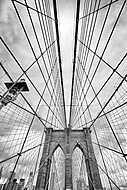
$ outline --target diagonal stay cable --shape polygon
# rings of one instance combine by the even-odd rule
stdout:
[[[51,71],[51,73],[48,79],[44,89],[43,88],[42,96],[42,98],[46,89],[46,87],[49,81],[52,74],[53,69],[54,70],[57,60],[56,58],[56,60]],[[50,109],[48,107],[48,111],[46,120],[45,124],[45,126],[48,120],[48,116]],[[52,96],[50,101],[49,107],[51,107],[51,104],[53,100],[52,98]],[[55,88],[54,87],[52,94],[52,95],[53,96]],[[53,117],[55,115],[53,110]],[[54,127],[59,128],[57,126]],[[55,108],[56,108],[56,107],[55,106]]]
[[[103,145],[99,143],[99,144],[92,141],[92,143],[98,146],[102,146],[101,147],[116,153],[122,155],[123,155],[122,153],[116,150],[109,147]],[[125,155],[127,154],[123,154]]]
[[[81,28],[80,37],[81,40],[86,42],[87,41],[87,37],[90,20],[90,17],[87,17],[85,21],[83,20],[82,19],[82,24]],[[86,15],[90,10],[91,12],[92,6],[92,2],[94,1],[90,0],[92,1],[86,1],[88,2],[86,6],[85,5],[84,3],[84,12],[82,13],[85,13],[85,8],[86,10]],[[81,47],[81,44],[79,44],[78,56],[82,58],[84,54],[85,50],[85,48]],[[75,82],[77,80],[75,75]],[[78,65],[77,68],[78,70]]]
[[[81,19],[83,19],[91,15],[91,14],[95,14],[94,13],[99,11],[105,8],[110,5],[115,3],[119,1],[120,0],[115,0],[99,8],[94,11],[93,11],[86,15],[80,18]]]
[[[104,171],[104,169],[101,168],[101,166],[97,163],[98,166],[106,175],[107,176],[109,181],[111,181],[120,190],[120,188],[117,186],[117,184],[114,182],[114,180],[109,176],[109,174],[107,173],[107,171]],[[93,159],[91,159],[92,162],[94,162],[94,160]],[[88,152],[88,150],[86,150]],[[112,187],[110,186],[110,187]],[[90,158],[89,158],[90,159]],[[107,167],[106,167],[107,168]],[[111,189],[112,189],[112,188]]]
[[[42,37],[43,37],[45,46],[49,45],[47,44],[50,43],[51,39],[50,38],[49,30],[46,28],[48,27],[46,22],[42,16],[41,18],[39,14],[38,13],[38,18],[40,25]],[[47,52],[47,54],[49,62],[50,68],[51,66],[53,61],[52,60],[53,58],[52,51],[48,51],[50,52]],[[42,13],[42,9],[40,1],[38,0],[38,2],[37,4],[37,0],[34,0],[36,8],[37,10],[41,9],[40,10]],[[44,8],[43,6],[43,11],[45,11]],[[43,5],[43,0],[42,3]],[[36,5],[38,4],[38,6]],[[56,55],[55,56],[56,58]]]
[[[38,18],[40,25],[42,37],[43,37],[45,46],[47,47],[47,45],[49,42],[50,41],[49,36],[49,31],[47,36],[47,34],[45,26],[45,23],[43,17],[40,17],[40,14],[38,14]],[[54,56],[51,56],[51,52],[47,52],[47,54],[49,62],[50,68],[51,66],[53,61],[50,60],[54,58],[50,58]],[[37,1],[35,0],[34,0],[36,8],[38,11],[40,8],[41,13],[42,11],[41,5],[39,0],[38,1],[39,9],[38,10]],[[57,101],[56,101],[58,105],[58,106],[60,110],[60,106]],[[52,40],[54,39],[53,37]],[[54,80],[54,75],[53,78]],[[56,94],[55,97],[56,99]],[[55,55],[56,57],[56,54]],[[47,67],[46,68],[47,70]]]
[[[97,14],[93,14],[91,20],[89,31],[89,33],[86,44],[87,44],[88,47],[90,47],[92,42],[94,32],[97,20],[98,16],[98,12],[95,13]],[[85,67],[87,63],[87,59],[89,54],[89,50],[86,48],[85,54],[82,56],[82,60],[84,60],[81,62],[84,62],[84,67]],[[97,3],[98,2],[95,2],[94,9],[95,10]],[[99,0],[98,7],[100,6],[101,0]]]
[[[18,153],[18,157],[16,161],[13,169],[12,174],[10,178],[11,178],[18,164],[19,160],[21,156],[21,154],[23,150],[27,139],[30,131],[35,118],[35,114],[32,119],[28,129],[24,140],[22,146],[20,150],[20,153]],[[35,113],[36,112],[37,112],[39,107],[42,100],[41,96],[40,99],[37,105]],[[44,132],[46,128],[46,127],[45,123],[44,126]],[[43,92],[42,93],[43,95]]]
[[[88,107],[91,105],[94,100],[95,100],[96,96],[98,96],[102,90],[108,82],[115,72],[119,67],[127,56],[127,53],[125,53],[125,54],[118,64],[117,65],[113,70],[111,74],[108,78],[104,83],[100,89],[96,94],[96,95],[89,104]],[[84,113],[85,113],[88,108],[86,108],[80,116],[80,119]],[[124,78],[125,81],[127,79],[125,78]],[[84,98],[86,95],[85,93],[85,95]],[[76,121],[77,122],[79,119]],[[123,79],[123,77],[121,78]],[[90,84],[91,84],[91,83],[90,82]]]
[[[23,148],[25,144],[27,137],[27,136],[29,133],[29,131],[31,127],[31,125],[30,125],[28,130],[27,133],[26,137],[22,146],[20,153],[18,153],[18,158],[17,159],[14,167],[13,170],[12,175],[13,173],[14,172],[20,157],[22,153]],[[21,92],[21,94],[22,96],[27,103],[33,111],[35,114],[33,117],[34,118],[36,114],[39,120],[40,120],[44,127],[45,129],[46,127],[45,125],[42,121],[42,119],[41,121],[36,112],[36,110],[35,112],[31,105],[27,100],[22,94]],[[7,71],[5,72],[8,73],[7,75],[12,82],[13,82],[12,78],[11,77]],[[32,120],[31,123],[32,125]],[[40,99],[41,101],[41,98]],[[11,175],[11,177],[12,177],[12,176]]]
[[[113,179],[103,170],[105,169],[101,169],[103,168],[98,164],[97,164],[99,168],[103,171],[103,173],[107,174],[106,175],[115,186],[118,190],[121,190],[118,186],[114,181],[115,180],[111,180]]]
[[[32,26],[35,36],[36,39],[39,47],[40,52],[42,53],[42,51],[39,40],[37,34],[33,21],[29,10],[27,6],[27,10],[30,20]],[[54,105],[55,106],[57,111],[59,112],[58,107],[57,109],[56,102],[54,100],[53,96],[51,96],[51,91],[49,87],[48,88],[48,84],[47,87],[51,97],[52,97]],[[46,82],[46,80],[41,68],[39,63],[37,61],[38,66],[44,81]],[[49,77],[49,73],[47,67],[43,56],[42,56],[44,63],[48,76]],[[52,87],[55,98],[56,98],[56,96],[53,86],[51,79],[49,78],[50,80],[51,87]],[[24,0],[26,5],[27,5],[27,0]],[[62,119],[60,116],[61,120],[62,122]],[[26,33],[25,30],[24,32]],[[30,43],[30,40],[29,41]]]
[[[119,141],[117,136],[107,116],[107,114],[106,116],[104,109],[103,112],[105,115],[105,117],[112,132],[119,147],[123,155],[123,156],[126,154],[124,153]],[[96,94],[95,90],[92,85],[91,83],[91,87],[94,94],[95,95],[101,109],[103,108],[101,103],[97,95]],[[127,161],[126,157],[124,157],[125,159],[126,163]],[[88,80],[90,83],[89,77]],[[86,73],[84,70],[85,74],[86,74]]]
[[[97,51],[101,38],[106,24],[108,17],[111,6],[110,4],[109,6],[105,16],[102,27],[101,28],[101,29],[98,40],[96,45],[95,52]],[[88,77],[93,63],[94,59],[95,56],[93,55],[90,65],[88,71]],[[84,83],[82,91],[84,90],[87,80],[87,78],[86,78]],[[80,106],[78,110],[77,108],[77,111],[75,115],[77,115],[77,112],[80,111]],[[98,66],[98,67],[96,67],[97,69],[99,67],[100,64],[100,63],[99,61],[97,66]],[[94,78],[96,71],[96,68],[95,70],[95,71],[92,78]],[[81,100],[82,92],[79,99],[80,100]],[[89,85],[88,88],[86,89],[88,89],[86,93],[86,95],[89,89]],[[83,101],[83,99],[81,103],[82,105]],[[111,2],[113,1],[111,0],[110,0]]]
[[[30,107],[33,111],[35,113],[34,117],[37,116],[38,118],[44,126],[46,128],[45,124],[43,123],[41,119],[40,119],[35,111],[34,111],[32,107],[24,96],[21,94],[22,96]],[[13,82],[12,78],[10,76],[6,70],[6,73],[10,80]]]
[[[93,23],[93,19],[94,15],[93,15],[91,20],[90,22],[90,17],[87,17],[86,21],[85,23],[83,19],[82,22],[82,23],[80,35],[80,40],[81,38],[83,42],[84,40],[87,44],[88,43],[90,34],[91,32],[91,28]],[[81,47],[81,44],[79,44],[79,48],[78,53],[79,51],[78,56],[82,57],[80,58],[83,59],[84,54],[86,54],[87,49]],[[89,1],[88,7],[86,7],[87,12],[90,12],[92,8],[92,5],[93,1],[89,2],[91,1]],[[94,5],[94,9],[95,9],[97,1],[96,1]],[[75,75],[75,83],[77,82],[76,81],[78,80]],[[73,112],[73,117],[74,119],[74,114],[76,112],[76,108],[74,113],[74,111]],[[78,69],[79,64],[78,63],[77,68],[78,70],[79,68]],[[83,75],[82,73],[81,77],[81,79]],[[75,84],[75,88],[76,88],[76,84]],[[88,30],[89,27],[89,32]],[[88,34],[88,39],[87,37]],[[83,5],[85,6],[85,4]],[[85,7],[83,8],[85,9]],[[76,73],[75,74],[76,76]]]
[[[19,105],[14,102],[10,102],[13,104],[23,110],[29,113],[29,114],[34,115],[34,113],[30,111],[25,108],[23,108],[23,107]],[[43,118],[39,116],[38,117],[39,117],[41,121],[42,119],[45,123],[45,121],[52,126],[56,127],[57,126],[53,124],[48,121],[47,121]],[[37,117],[38,116],[36,116],[36,117]]]
[[[108,176],[108,171],[105,161],[101,147],[99,146],[99,149],[101,156],[104,166],[106,173]],[[93,127],[94,132],[98,145],[101,145],[100,144],[97,132],[94,124]],[[92,119],[92,117],[90,109],[88,109],[89,114],[91,121]],[[112,190],[112,187],[111,182],[108,177],[108,181],[111,189]],[[88,103],[86,97],[85,100],[86,104],[88,107]]]
[[[121,107],[122,107],[127,104],[127,102],[126,102],[122,103],[122,104],[117,106],[112,109],[111,109],[103,114],[100,115],[99,118],[104,116],[108,114]],[[86,123],[86,125],[91,123],[92,122],[93,122],[93,120],[91,121]],[[84,125],[85,124],[81,125],[84,126]],[[126,81],[126,80],[125,79],[125,81]],[[89,107],[89,106],[88,105],[88,107]],[[81,127],[81,126],[80,125],[80,127]]]
[[[42,18],[42,22],[45,34],[45,38],[47,42],[47,44],[51,42],[54,38],[54,31],[52,30],[53,26],[52,27],[53,23],[48,19],[46,17],[44,21],[43,17],[40,18]],[[52,15],[50,13],[50,9],[48,5],[49,10],[48,8],[47,10],[47,6],[46,2],[47,2],[49,5],[49,3],[47,0],[45,3],[45,1],[42,0],[42,5],[41,9],[41,4],[39,0],[38,1],[39,7],[42,12],[42,8],[45,14],[46,12],[48,15]],[[56,57],[56,50],[55,46],[52,50],[51,48],[48,55],[49,59],[49,63],[51,64],[54,56]],[[35,1],[36,3],[36,0]],[[48,32],[45,32],[46,31]]]
[[[114,108],[106,112],[105,113],[105,114],[102,114],[97,118],[99,118],[103,117],[106,113],[107,115],[108,114],[116,110],[116,109],[120,109],[119,108],[126,105],[127,103],[127,101],[121,104],[122,105],[117,106]],[[80,126],[81,127],[85,126],[89,124],[94,121],[94,119]]]
[[[102,58],[105,52],[110,41],[114,31],[118,22],[123,10],[125,6],[127,1],[125,0],[124,1],[122,5],[116,20],[114,24],[110,34],[107,41],[103,51],[101,55],[101,59]],[[101,62],[101,60],[99,60],[99,61],[94,72],[91,80],[90,82],[91,84],[93,80],[98,69]],[[86,91],[86,96],[90,87],[90,85],[89,85]]]
[[[112,107],[114,108],[108,110],[108,111],[105,112],[105,114],[102,114],[98,117],[100,118],[104,116],[106,114],[108,114],[115,111],[116,110],[122,107],[122,111],[123,109],[123,108],[127,103],[127,101],[123,102],[122,104],[120,104],[117,106],[113,105],[116,107]],[[122,90],[123,88],[125,92],[125,94],[122,96],[120,96],[119,101],[121,101],[124,97],[126,93],[126,88],[125,90],[122,85]],[[91,123],[92,121],[93,123],[93,120],[88,122],[87,123],[80,126],[81,127],[82,127]],[[120,94],[119,91],[118,94]],[[125,82],[125,84],[126,84],[126,83]],[[117,99],[117,101],[118,101],[118,100]]]
[[[41,22],[39,14],[38,15],[39,20],[40,24],[40,25],[42,32],[42,33],[44,40],[46,46],[46,40],[48,44],[49,38],[50,34],[49,36],[49,32],[48,30],[48,34],[47,36],[44,20],[43,22],[43,18],[42,17],[44,32],[45,30],[45,37],[44,35]],[[41,6],[40,1],[38,1],[39,7],[42,13],[42,9]],[[50,58],[51,60],[51,55],[48,54],[48,58],[50,63],[51,64]],[[38,9],[36,0],[35,0],[35,4],[37,10]],[[44,2],[43,4],[43,10],[44,8]],[[46,23],[46,27],[49,27],[47,25]]]
[[[50,20],[46,18],[47,27],[50,35],[50,40],[51,42],[54,38],[53,25],[52,23],[51,25],[51,20]],[[43,2],[45,2],[45,7],[44,12],[45,12],[49,15],[51,16],[51,6],[49,0]],[[62,106],[61,105],[61,101],[63,101],[62,95],[61,97],[60,95],[59,101],[60,109],[63,120],[64,122],[64,110]],[[56,51],[55,47],[50,50],[52,50],[52,54],[56,55]],[[57,79],[60,80],[60,77]],[[62,90],[62,89],[60,86],[61,90]]]
[[[120,167],[116,165],[116,160],[118,159],[115,159],[113,154],[109,155],[111,154],[106,154],[105,150],[103,153],[106,159],[106,162],[109,168],[109,171],[111,169],[112,170],[113,169],[118,172],[115,172],[118,174],[116,175],[115,176],[118,183],[120,179],[119,180],[119,176],[121,176],[121,174],[125,182],[126,180],[126,179],[125,175],[122,168],[121,170]],[[111,158],[113,162],[114,161],[111,165],[110,161],[111,163]],[[117,156],[119,157],[118,154]]]
[[[34,171],[34,177],[36,173],[36,172],[39,159],[39,156],[41,152],[41,147],[40,145],[38,152],[37,158]],[[48,118],[50,110],[49,108],[48,111],[45,122],[45,126],[47,122],[48,124]],[[41,143],[42,145],[44,134],[43,132],[41,139]],[[51,98],[50,105],[51,105],[52,100]],[[53,126],[53,122],[51,120],[51,122]],[[57,128],[57,126],[55,124],[54,126]],[[54,107],[54,109],[55,109],[55,108]],[[53,116],[53,115],[52,114],[52,116]]]
[[[86,32],[89,20],[88,22],[88,18],[84,20],[82,20],[81,29],[80,36],[80,40],[82,41],[85,41],[86,36]],[[84,1],[83,10],[83,15],[88,14],[89,10],[89,5],[90,1],[88,2],[89,1]],[[80,43],[79,46],[78,55],[80,58],[82,54],[82,50],[83,52],[84,50],[81,45]]]
[[[17,0],[12,0],[15,1],[17,3],[19,3],[21,5],[26,7],[26,6],[30,9],[34,11],[35,11],[43,16],[44,16],[54,21],[55,21],[54,18],[50,17],[50,16],[43,13],[30,6],[27,5]]]
[[[45,123],[41,120],[44,120],[38,116],[38,115],[31,105],[22,93],[20,93],[23,98],[28,105],[34,113],[33,115],[32,113],[32,115],[37,117],[45,127],[47,127],[43,124]],[[6,74],[12,83],[13,82],[14,82],[7,70],[3,67],[2,67],[5,72],[6,70]]]
[[[37,164],[39,160],[40,150],[41,152],[41,147],[40,145],[38,152],[37,158],[35,166],[34,175],[35,175],[37,167]],[[41,146],[43,141],[44,136],[44,132],[46,131],[43,131],[41,139],[41,144],[40,142]],[[50,108],[49,110],[48,108],[47,118],[46,116],[45,126],[47,122],[48,120],[48,116]],[[52,99],[51,100],[52,102]]]
[[[28,105],[34,113],[36,117],[40,120],[43,125],[44,125],[44,123],[35,111],[29,102],[22,93],[20,93],[23,98]],[[6,73],[6,74],[12,83],[13,82],[14,82],[12,78],[8,72],[4,67],[2,67],[3,69]]]
[[[32,62],[29,67],[25,70],[24,71],[15,81],[13,85],[2,95],[2,98],[6,97],[5,96],[14,86],[22,77],[36,62],[36,60]],[[42,54],[44,55],[51,46],[54,45],[55,41],[47,47],[45,51],[44,50]],[[36,59],[39,60],[40,59],[42,55],[41,55]],[[0,61],[0,65],[2,68],[2,64]],[[2,40],[2,37],[0,37],[0,40]],[[5,71],[6,73],[6,70]]]
[[[50,109],[48,109],[47,116],[46,117],[46,121],[48,121],[48,117],[50,112]],[[50,101],[50,107],[52,103],[52,97]],[[56,107],[54,107],[53,113],[54,112],[55,113],[55,111],[54,110],[56,110]],[[52,114],[52,117],[54,117],[54,115],[56,114]],[[54,88],[53,90],[55,90],[55,85]],[[57,126],[54,127],[59,128]],[[54,84],[57,85],[57,84],[58,83]],[[54,93],[53,91],[52,94]],[[59,96],[59,95],[58,94],[58,96]],[[57,100],[56,99],[56,101],[57,101]],[[58,112],[57,111],[57,113],[58,113]]]
[[[98,17],[98,13],[99,13],[97,10],[96,14],[94,14],[92,15],[91,26],[90,25],[91,29],[89,30],[91,33],[91,37],[90,34],[87,42],[88,43],[86,43],[88,47],[90,47],[92,43],[94,33],[97,21]],[[89,50],[90,49],[86,48],[87,52],[86,50],[86,55],[84,55],[84,59],[82,59],[82,60],[84,67],[85,68],[87,64],[88,56],[89,58]],[[98,4],[98,8],[99,8],[101,1],[102,0],[99,0]],[[96,3],[94,8],[95,10],[96,7]],[[93,21],[94,18],[94,23]]]
[[[122,78],[124,77],[114,68],[106,61],[96,53],[96,52],[89,48],[89,47],[80,41],[80,43],[82,43],[82,45],[83,45],[89,49],[94,55],[95,53],[95,57],[96,55],[102,62],[103,60],[103,64],[104,62],[108,67],[114,71],[115,71],[116,75],[117,74]],[[125,81],[127,82],[126,78]],[[83,69],[84,71],[84,68]]]
[[[9,157],[10,158],[3,159],[5,160],[0,161],[0,164],[12,159],[18,156],[19,153],[18,153],[14,155]],[[23,154],[36,148],[42,145],[40,144],[37,145],[24,151],[23,150],[21,154]]]
[[[54,35],[53,28],[51,20],[47,19],[45,19],[45,24],[46,26],[44,28],[46,27],[47,29],[47,34],[49,35],[46,35],[46,37],[47,43],[53,40],[54,39]],[[46,14],[51,15],[50,5],[48,4],[50,4],[49,1],[43,2],[42,0],[42,4],[44,13],[48,13]],[[61,117],[63,121],[64,124],[64,114],[62,109],[61,108],[60,102],[61,100],[57,98],[57,92],[55,98],[56,103],[57,102],[59,108],[60,114],[61,112]],[[53,59],[55,55],[56,57],[56,49],[55,47],[49,50],[52,50],[49,52],[50,56],[49,54],[50,58],[49,61],[50,65],[52,63],[52,59]],[[41,10],[41,4],[40,6],[39,0],[38,0],[39,6]],[[60,71],[59,70],[61,69],[56,68],[56,70]],[[60,78],[56,76],[57,79],[60,80]],[[55,77],[54,79],[54,86],[55,84]],[[59,89],[61,89],[61,86],[59,86]],[[61,95],[60,98],[62,98]]]
[[[88,24],[87,19],[84,21],[82,20],[81,30],[80,34],[80,38],[83,42],[84,36],[86,37],[85,33],[86,33],[86,29]],[[89,9],[89,4],[91,4],[90,1],[84,1],[83,8],[83,15],[88,13]],[[75,97],[75,94],[78,92],[79,95],[79,91],[76,92],[76,88],[78,88],[78,85],[77,84],[78,82],[75,76],[75,83],[76,83],[74,87],[74,91],[73,89],[74,93],[73,97],[74,96]],[[84,47],[83,49],[81,44],[79,44],[79,57],[82,53],[82,49],[84,52]],[[72,118],[74,113],[75,107],[73,107],[71,116]],[[77,101],[75,99],[74,97],[73,100],[72,104],[75,105],[76,105],[76,102],[74,102],[74,100]],[[76,68],[76,73],[78,69],[79,64]],[[78,95],[76,95],[76,98],[78,98]],[[85,27],[85,31],[84,30]]]
[[[82,22],[82,33],[84,34],[82,34],[84,38],[83,42],[84,40],[86,44],[87,42],[89,37],[90,31],[91,33],[91,28],[93,21],[93,16],[95,15],[92,15],[92,19],[90,21],[90,17],[87,17],[86,23],[85,26],[83,21],[85,20],[82,20],[83,24]],[[90,12],[92,9],[93,1],[91,0],[91,2],[89,2],[88,7],[87,9],[89,10],[86,12]],[[83,58],[84,53],[86,53],[87,49],[82,48],[81,57],[82,60]],[[96,5],[97,1],[95,1],[95,5]],[[95,6],[94,7],[95,10]],[[80,36],[81,38],[81,35]],[[80,52],[79,53],[80,55]]]
[[[98,10],[95,15],[93,13],[91,22],[89,32],[90,33],[91,33],[91,37],[90,34],[89,35],[87,41],[87,46],[90,47],[92,42],[94,32],[97,20],[98,16]],[[85,55],[82,55],[81,61],[82,59],[84,63],[85,61],[84,66],[85,68],[87,61],[89,53],[89,51],[85,51]],[[99,0],[97,7],[98,5],[98,9],[99,8],[101,1],[102,0]],[[94,6],[94,11],[96,7],[96,3]],[[83,75],[82,73],[81,78],[83,78],[84,74]],[[84,61],[83,59],[84,56]],[[76,114],[76,111],[75,112]]]
[[[24,70],[15,56],[9,48],[8,46],[2,38],[0,36],[0,39],[4,45],[7,49],[10,54],[18,65],[21,69],[32,85],[38,94],[43,100],[47,106],[48,108],[49,106],[46,101],[45,101],[43,97],[41,97],[41,95],[39,91],[38,90],[29,77]],[[56,117],[61,125],[63,125],[57,117]],[[53,113],[52,109],[50,107],[51,112]]]
[[[17,9],[13,1],[12,2],[14,7],[19,20],[25,34],[30,47],[35,58],[36,60],[36,55],[31,43],[25,28],[21,18]],[[27,9],[30,19],[34,32],[37,42],[40,48],[40,46],[39,41],[37,37],[36,31],[32,21],[29,13],[29,9],[27,7]],[[45,78],[42,71],[41,72],[41,68],[39,62],[37,61],[38,66],[43,77],[43,78],[45,82]],[[44,57],[42,56],[46,70],[48,74],[49,75],[47,67],[45,61]],[[47,87],[50,95],[51,97],[51,92],[48,86]],[[25,0],[25,4],[26,2],[26,0]],[[55,101],[54,104],[55,106]],[[35,85],[34,86],[35,88]]]
[[[104,105],[102,109],[92,123],[89,128],[91,128],[98,118],[103,111],[107,106],[114,96],[119,89],[122,85],[124,81],[127,76],[127,74],[126,74],[117,87],[108,100],[105,105]]]

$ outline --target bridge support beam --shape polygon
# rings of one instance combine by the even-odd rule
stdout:
[[[51,163],[51,158],[49,154],[50,152],[50,147],[52,132],[53,131],[52,128],[49,128],[46,132],[45,141],[43,151],[42,157],[40,163],[38,177],[37,176],[36,190],[48,190],[49,182],[50,173]]]
[[[65,150],[65,190],[71,190],[73,189],[72,184],[72,157],[70,147],[70,142],[71,144],[70,137],[70,132],[71,132],[70,128],[66,128],[65,131],[65,143],[66,141]]]
[[[42,157],[40,163],[39,169],[36,186],[35,190],[48,190],[49,183],[50,173],[52,155],[59,145],[61,148],[65,156],[65,184],[64,189],[67,190],[73,190],[72,175],[72,154],[75,148],[79,147],[83,153],[85,158],[86,166],[88,177],[89,186],[89,190],[103,190],[102,186],[98,168],[97,161],[95,157],[94,151],[91,139],[91,133],[89,128],[85,128],[82,130],[72,130],[68,128],[64,130],[53,130],[52,128],[48,128],[46,132],[45,140],[43,150]]]
[[[65,189],[73,190],[72,189],[72,160],[71,155],[67,154],[69,155],[66,155],[65,162]]]
[[[87,153],[85,157],[86,167],[88,176],[89,188],[90,190],[94,190],[94,189],[98,190],[102,190],[103,189],[102,186],[101,180],[100,178],[99,171],[96,158],[95,157],[95,156],[92,143],[91,136],[91,132],[89,128],[84,128],[85,138]]]

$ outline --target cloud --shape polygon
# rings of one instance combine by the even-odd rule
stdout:
[[[18,40],[20,37],[20,36],[17,30],[17,22],[16,24],[15,19],[14,10],[12,10],[11,1],[5,0],[1,0],[0,5],[1,9],[0,14],[0,34],[5,38],[6,38],[7,41],[10,45],[14,43],[18,42]]]
[[[11,1],[7,0],[0,0],[0,34],[4,39],[12,50],[21,62],[22,66],[25,68],[31,63],[34,58],[28,45],[25,35],[21,29],[20,24],[13,8]],[[62,54],[62,61],[64,80],[66,103],[68,104],[70,103],[70,99],[67,92],[70,92],[72,67],[74,30],[75,24],[74,9],[75,11],[76,2],[72,0],[70,1],[64,0],[59,3],[59,17],[60,39]],[[12,146],[11,142],[4,144],[3,142],[11,141],[13,138],[12,134],[16,132],[15,138],[21,137],[21,130],[15,130],[19,127],[22,127],[22,129],[28,129],[32,116],[28,120],[21,121],[21,118],[16,118],[18,114],[12,114],[14,115],[7,120],[5,112],[5,120],[0,122],[1,128],[0,127],[1,140],[0,144],[2,149],[5,145],[5,149],[2,153],[0,158],[3,159],[9,157],[10,153],[13,153],[11,147]],[[106,60],[114,66],[120,57],[121,48],[125,49],[125,45],[127,30],[126,18],[124,15],[120,20],[116,29],[116,33],[120,33],[114,37],[105,57]],[[118,148],[115,141],[112,137],[112,133],[110,132],[109,127],[105,119],[101,119],[100,123],[96,123],[97,132],[99,137],[100,144],[105,145],[111,148]],[[98,51],[99,55],[103,49],[105,42],[115,20],[119,9],[121,4],[119,0],[118,4],[114,5],[111,12],[100,47],[100,51]],[[22,16],[23,21],[27,29],[31,41],[38,53],[39,52],[37,46],[35,42],[35,38],[28,18],[28,14],[22,6],[17,6]],[[11,68],[9,71],[12,75],[18,76],[21,72],[16,65],[10,58],[10,56],[0,42],[0,51],[2,59],[7,60]],[[38,141],[38,135],[40,139],[40,137],[38,134],[42,132],[44,127],[40,121],[35,117],[29,137],[33,135],[37,136],[36,144]],[[98,89],[98,85],[100,87],[102,83],[107,76],[108,71],[103,64],[101,68],[96,79],[94,86]],[[35,67],[33,70],[30,70],[29,74],[32,79],[40,91],[45,86],[39,79],[40,77]],[[29,100],[32,105],[35,108],[39,99],[32,87],[30,85],[30,91],[28,97],[26,96]],[[94,46],[97,39],[102,21],[102,17],[105,13],[103,10],[100,15],[100,20],[96,30],[93,42]],[[39,109],[38,113],[42,118],[46,118],[47,112],[48,109],[42,104]],[[105,96],[107,97],[115,89],[111,88],[114,83],[113,83],[106,89],[101,97],[103,102]],[[126,169],[125,165],[117,156],[114,160],[110,159],[113,162],[116,158],[116,161],[120,170],[124,170],[126,176]],[[32,164],[31,157],[23,162],[19,162],[19,167],[20,169]],[[21,140],[17,144],[17,141],[13,142],[13,146],[16,146],[15,152],[19,152],[21,143],[24,137],[24,135]],[[126,140],[120,135],[119,140],[122,146],[126,148]],[[36,24],[36,28],[38,28],[37,15],[32,14],[34,21]],[[111,175],[117,175],[117,169],[115,172],[113,168],[109,169]],[[28,141],[26,143],[25,148],[32,146],[30,139],[28,137]],[[95,104],[91,109],[93,113],[97,113],[97,108]],[[44,96],[48,99],[49,97],[46,92]],[[49,117],[49,121],[51,121],[52,116],[50,113]],[[98,161],[100,161],[102,157],[98,156]],[[96,147],[96,155],[99,151]],[[118,128],[120,131],[121,127],[119,124]],[[109,156],[113,157],[115,155],[112,154]],[[41,66],[43,65],[43,62],[40,62]],[[30,2],[32,7],[32,1],[28,1]],[[42,42],[43,46],[44,47],[43,40]],[[43,66],[42,68],[43,72],[44,70]],[[10,136],[7,136],[9,132]],[[105,0],[104,3],[108,2]],[[104,148],[101,149],[104,151]]]

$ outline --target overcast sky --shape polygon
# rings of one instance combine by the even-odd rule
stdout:
[[[58,0],[58,12],[59,28],[61,51],[63,75],[64,88],[65,92],[65,101],[67,113],[67,119],[69,119],[69,109],[71,89],[71,84],[73,60],[74,36],[75,28],[75,24],[76,2],[73,0]],[[23,66],[24,70],[34,61],[34,58],[18,20],[11,2],[10,0],[0,0],[0,34],[14,53]],[[127,42],[127,6],[126,5],[123,13],[117,25],[103,58],[113,67],[115,67],[124,55],[127,49],[126,40]],[[113,4],[100,42],[97,52],[100,57],[103,50],[114,23],[124,0],[120,0]],[[22,73],[21,69],[18,67],[1,42],[0,44],[0,52],[1,60],[14,80],[16,80]],[[14,133],[17,125],[11,128],[14,121],[21,121],[19,114],[17,120],[12,116],[13,106],[1,112],[1,142],[6,141],[8,138],[6,128],[6,112],[10,116],[8,120],[8,130],[10,130],[10,134]],[[28,18],[28,14],[25,8],[18,4],[17,6],[24,24],[26,27],[31,41],[34,47],[37,56],[41,55],[40,54],[37,43]],[[98,91],[104,82],[108,78],[112,71],[109,67],[102,63],[101,63],[93,83],[96,93]],[[104,105],[121,79],[116,73],[109,83],[99,96],[102,103]],[[96,45],[104,19],[107,9],[106,7],[99,12],[97,21],[90,49],[95,50]],[[28,73],[37,88],[42,92],[42,88],[44,85],[44,81],[40,80],[40,74],[37,69],[37,67],[33,67]],[[101,137],[102,132],[101,127],[108,124],[103,117],[101,121],[101,118],[96,125],[101,143],[105,145],[112,137],[112,134],[108,130],[108,134],[104,139],[104,133]],[[38,103],[39,97],[27,79],[26,79],[30,92],[25,94],[25,95],[35,110]],[[32,17],[34,21],[39,38],[43,50],[45,50],[44,41],[40,33],[38,18],[36,13],[32,12]],[[93,119],[99,113],[100,109],[96,100],[90,107]],[[40,140],[39,132],[42,131],[41,124],[38,120],[35,120],[32,129],[36,134]],[[119,164],[118,168],[124,168],[125,175],[127,176],[127,168],[123,160],[114,156],[114,160]],[[127,70],[126,58],[118,70],[123,77],[126,74]],[[44,118],[46,118],[47,108],[42,104],[39,109],[39,114]],[[23,117],[26,125],[22,124],[22,127],[27,128],[29,125],[31,118],[28,114],[27,120],[22,112],[20,117]],[[8,79],[0,68],[1,86],[5,90],[3,82],[8,80]],[[127,151],[126,142],[126,135],[124,136],[118,136],[125,151]],[[94,95],[91,89],[86,97],[89,104]],[[96,57],[91,71],[90,78],[91,78],[95,67],[99,59]],[[93,54],[89,52],[88,63],[87,61],[86,71],[88,71],[91,58]],[[126,132],[125,128],[121,128],[123,123],[115,130],[120,130],[125,133]],[[102,0],[100,6],[100,7],[111,1],[108,0]],[[115,100],[107,109],[113,107],[119,103]],[[28,110],[29,108],[25,104],[22,99],[19,99],[18,104],[22,103]],[[116,173],[110,167],[110,171],[115,180]],[[111,122],[115,126],[116,121],[112,115]],[[29,0],[29,5],[35,8],[33,1]],[[83,2],[85,1],[81,1],[81,10],[80,17],[82,16]],[[45,96],[47,102],[49,102],[49,97],[46,92]],[[120,177],[119,184],[124,181],[124,177]],[[115,147],[115,140],[114,143],[109,143],[109,146]],[[80,19],[79,32],[80,32],[82,22]],[[4,157],[2,154],[1,159],[9,155],[9,151]],[[108,156],[111,158],[113,154],[108,152]],[[86,113],[86,117],[89,121],[88,113]],[[105,126],[103,133],[108,129]],[[85,81],[85,76],[81,82]],[[96,149],[96,156],[98,152],[98,149]],[[97,125],[99,122],[104,124]],[[47,62],[47,58],[45,55],[45,59]],[[11,146],[8,144],[6,148]],[[105,150],[103,154],[107,154]],[[19,136],[18,131],[16,136]],[[99,159],[100,161],[100,155],[98,154]],[[86,106],[84,102],[84,108]],[[18,145],[16,150],[19,148]],[[84,91],[85,94],[86,87]],[[43,70],[44,66],[42,66]]]

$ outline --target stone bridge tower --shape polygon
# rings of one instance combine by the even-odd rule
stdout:
[[[42,156],[40,163],[40,166],[38,174],[36,186],[35,190],[48,190],[48,180],[49,182],[50,171],[52,156],[55,150],[59,147],[62,149],[65,156],[65,190],[73,190],[72,177],[72,154],[75,148],[79,147],[83,153],[85,157],[85,160],[88,178],[89,188],[91,190],[103,190],[102,186],[98,168],[97,163],[94,152],[91,140],[91,135],[90,130],[89,128],[85,128],[81,130],[72,130],[69,128],[64,129],[66,130],[54,130],[51,128],[46,129],[46,134],[44,146]]]

